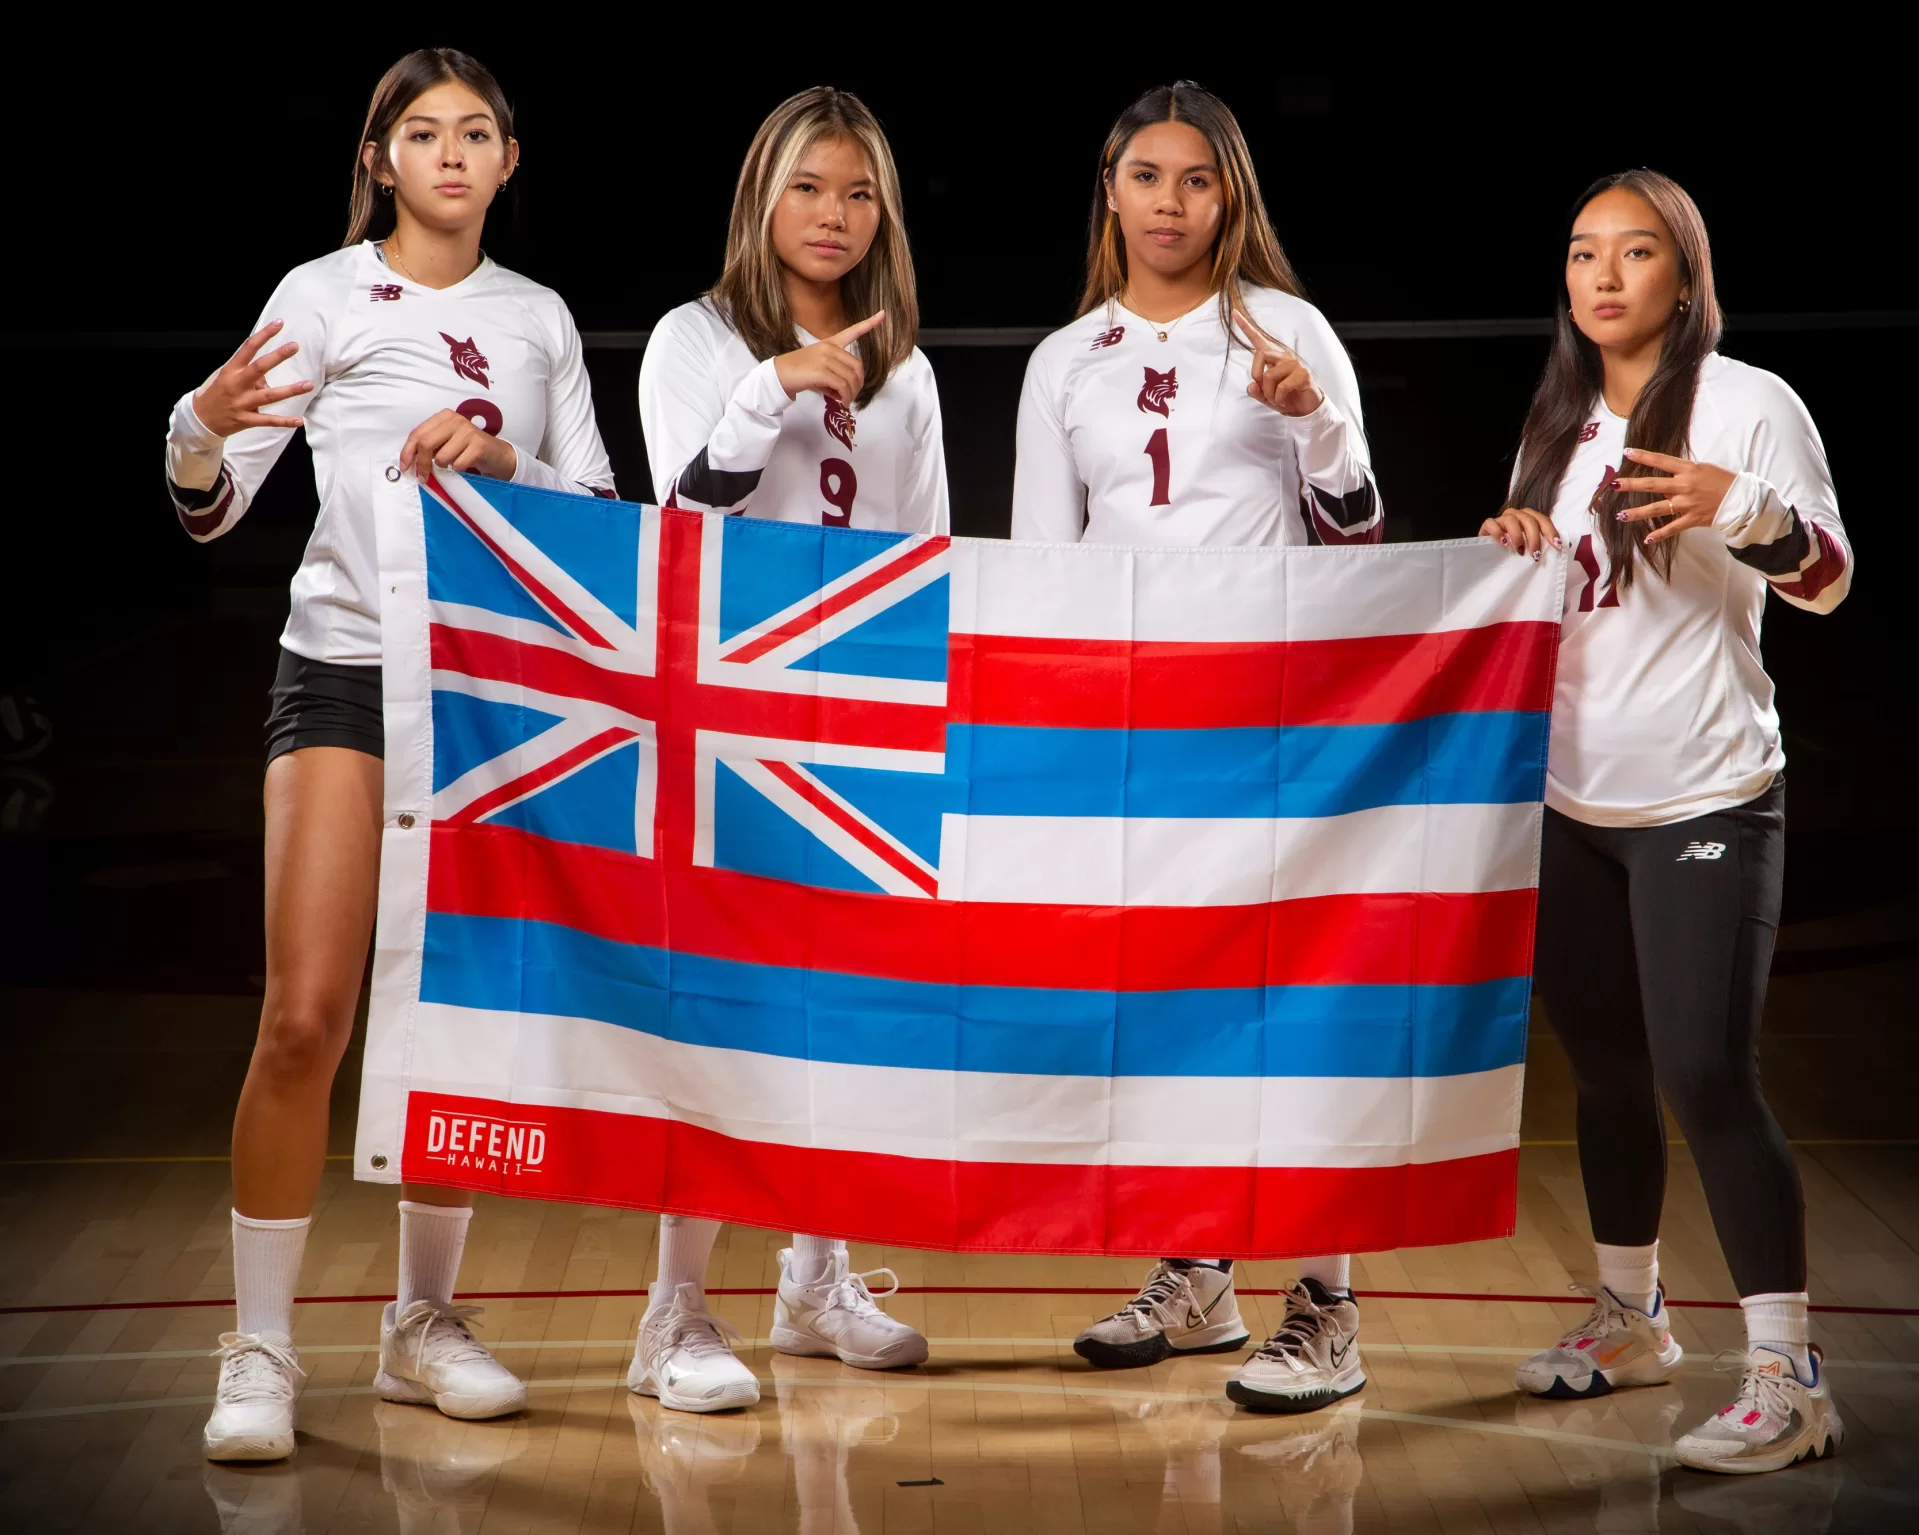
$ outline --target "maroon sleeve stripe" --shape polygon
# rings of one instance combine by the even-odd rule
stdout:
[[[1846,561],[1845,553],[1834,538],[1823,528],[1815,524],[1807,524],[1817,542],[1818,557],[1791,581],[1775,581],[1774,586],[1780,593],[1809,601],[1814,600],[1844,572]]]
[[[168,480],[168,488],[179,520],[188,533],[196,538],[209,536],[218,530],[233,500],[234,486],[226,466],[222,465],[214,485],[206,490],[195,490],[181,487]]]

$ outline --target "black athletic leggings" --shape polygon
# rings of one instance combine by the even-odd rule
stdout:
[[[1742,806],[1659,827],[1605,829],[1544,811],[1536,971],[1539,990],[1575,1075],[1581,1170],[1595,1239],[1608,1245],[1646,1245],[1657,1238],[1666,1176],[1666,1136],[1659,1103],[1663,1095],[1695,1156],[1721,1245],[1741,1296],[1805,1289],[1804,1195],[1790,1149],[1760,1090],[1758,1038],[1781,901],[1783,867],[1784,775],[1764,793]]]

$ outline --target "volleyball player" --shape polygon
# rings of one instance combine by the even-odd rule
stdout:
[[[1656,1257],[1667,1162],[1662,1096],[1691,1147],[1744,1313],[1749,1350],[1737,1400],[1676,1443],[1681,1463],[1713,1472],[1764,1472],[1834,1451],[1844,1434],[1809,1330],[1803,1194],[1793,1156],[1761,1092],[1756,1049],[1783,887],[1784,757],[1772,686],[1760,660],[1760,625],[1769,591],[1805,610],[1829,613],[1848,592],[1851,559],[1821,441],[1804,405],[1781,379],[1716,353],[1721,327],[1705,224],[1689,195],[1664,175],[1637,169],[1594,183],[1574,214],[1552,352],[1526,420],[1508,508],[1481,528],[1519,554],[1572,545],[1548,761],[1537,935],[1538,987],[1575,1075],[1580,1163],[1595,1240],[1598,1283],[1590,1316],[1517,1369],[1519,1387],[1547,1397],[1587,1397],[1672,1379],[1683,1353],[1670,1334]]]
[[[451,49],[421,49],[399,60],[375,87],[356,161],[349,232],[343,249],[292,270],[272,296],[256,334],[172,412],[166,474],[178,517],[196,541],[216,538],[236,525],[296,428],[305,425],[321,507],[293,586],[269,716],[264,794],[267,974],[261,1024],[233,1127],[236,1330],[224,1335],[216,1405],[203,1434],[205,1455],[216,1460],[275,1460],[291,1454],[298,1356],[290,1338],[293,1297],[326,1148],[330,1086],[352,1027],[375,911],[382,814],[381,635],[371,478],[382,464],[424,472],[437,465],[555,489],[613,494],[576,330],[558,295],[492,263],[479,248],[484,217],[518,162],[510,109],[495,79],[476,60]],[[471,1308],[451,1305],[472,1196],[448,1189],[406,1188],[401,1204],[399,1296],[384,1312],[377,1390],[390,1401],[430,1402],[453,1417],[486,1418],[520,1409],[525,1388],[470,1335]]]
[[[1112,544],[1261,546],[1378,543],[1384,530],[1351,363],[1324,317],[1304,299],[1264,207],[1249,150],[1231,110],[1201,86],[1184,82],[1148,91],[1119,117],[1101,152],[1080,318],[1040,343],[1029,363],[1019,409],[1012,531],[1014,538]],[[1281,1327],[1227,1387],[1233,1399],[1259,1411],[1303,1412],[1351,1395],[1364,1385],[1347,1256],[1302,1260]],[[1074,1349],[1098,1367],[1141,1366],[1174,1354],[1238,1351],[1249,1339],[1235,1300],[1231,1259],[1167,1257],[1154,1266],[1136,1298],[1079,1334]]]
[[[709,293],[664,315],[649,340],[639,375],[639,409],[659,503],[821,525],[941,535],[948,531],[948,500],[938,395],[930,364],[915,346],[919,313],[895,163],[878,121],[856,96],[817,87],[792,96],[768,115],[749,148],[736,189],[723,273]],[[663,1214],[660,1261],[628,1379],[630,1388],[683,1411],[713,1411],[758,1401],[756,1378],[730,1351],[705,1301],[704,1278],[719,1221]],[[928,1354],[923,1336],[878,1309],[862,1275],[852,1274],[845,1242],[798,1233],[781,1253],[772,1342],[780,1352],[837,1357],[848,1364],[876,1370],[916,1364]]]

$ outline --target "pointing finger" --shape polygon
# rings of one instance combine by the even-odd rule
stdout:
[[[882,324],[886,317],[886,311],[882,309],[866,319],[849,326],[828,339],[831,345],[843,347],[849,345]]]
[[[1690,461],[1680,458],[1643,449],[1627,448],[1625,452],[1625,456],[1641,463],[1674,471],[1692,466]]]

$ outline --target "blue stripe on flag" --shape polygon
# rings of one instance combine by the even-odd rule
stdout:
[[[1530,982],[1525,976],[1454,986],[1308,986],[1125,993],[931,984],[748,964],[620,943],[550,923],[429,912],[420,996],[423,1001],[493,1010],[595,1019],[690,1044],[841,1063],[928,1069],[1085,1076],[1425,1077],[1484,1071],[1523,1061]]]
[[[1415,803],[1515,803],[1542,798],[1548,715],[1544,712],[1488,712],[1441,715],[1403,723],[1262,728],[1109,730],[1008,726],[951,726],[946,739],[948,775],[967,781],[964,810],[971,814],[1081,816],[1294,818],[1336,815],[1387,805]]]

